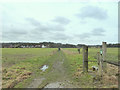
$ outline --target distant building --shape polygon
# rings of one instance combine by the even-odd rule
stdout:
[[[46,48],[46,46],[44,45],[42,45],[42,48]]]
[[[41,45],[35,45],[35,48],[41,48]]]
[[[25,48],[26,47],[22,45],[21,48]]]

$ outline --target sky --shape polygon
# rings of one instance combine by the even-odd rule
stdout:
[[[4,2],[0,4],[1,12],[0,11],[1,15],[2,35],[2,42],[53,42],[60,43],[81,44],[86,44],[91,45],[96,44],[100,44],[104,41],[108,43],[117,43],[118,41],[118,3],[116,2]]]

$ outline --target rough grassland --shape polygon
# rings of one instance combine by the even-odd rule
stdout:
[[[55,47],[54,49],[45,48],[39,49],[41,48],[3,48],[2,51],[2,74],[3,80],[2,87],[5,88],[11,88],[16,86],[17,87],[26,87],[27,84],[35,77],[40,74],[41,70],[40,69],[44,63],[46,63],[49,57],[50,58],[56,51]]]
[[[107,48],[107,54],[106,59],[109,61],[118,62],[118,48]],[[88,52],[89,57],[91,57],[90,61],[92,58],[92,60],[97,59],[97,52],[100,52],[100,48],[90,48],[89,47]],[[66,48],[66,50],[68,50],[73,53],[76,54],[74,53],[78,53],[78,52],[76,48]],[[82,55],[82,48],[80,50]]]
[[[84,74],[86,73],[83,74],[82,69],[83,71],[83,61],[82,50],[81,48],[81,53],[79,54],[76,48],[67,48],[63,49],[63,50],[66,56],[65,66],[68,67],[67,70],[69,74],[68,74],[74,82],[77,85],[83,88],[102,88],[100,87],[105,88],[111,88],[118,87],[118,67],[113,65],[109,65],[108,63],[107,68],[107,73],[104,73],[104,74],[103,78],[99,77],[98,72],[96,71],[92,71],[92,66],[97,66],[98,68],[97,62],[88,62],[88,73]],[[114,62],[118,62],[118,49],[116,48],[107,48],[107,60]],[[88,51],[88,60],[95,61],[97,61],[97,52],[101,51],[100,50],[99,48],[89,48]],[[86,84],[87,82],[87,86]]]
[[[36,88],[51,87],[55,86],[55,85],[59,83],[61,84],[57,86],[59,86],[67,88],[71,87],[72,88],[88,88],[105,87],[109,88],[112,87],[117,87],[118,82],[117,79],[118,71],[117,67],[110,65],[108,65],[108,73],[106,74],[104,74],[103,78],[101,78],[98,76],[98,72],[92,70],[92,66],[98,66],[97,63],[98,62],[90,62],[88,63],[89,67],[88,73],[84,73],[82,72],[83,68],[83,63],[82,48],[80,54],[78,53],[77,48],[65,48],[58,52],[57,49],[58,48],[3,48],[2,51],[2,79],[3,83],[2,84],[3,88],[21,88],[32,87],[32,86]],[[116,48],[107,48],[107,60],[117,62],[118,60],[118,49]],[[94,61],[96,61],[97,57],[97,52],[99,52],[99,48],[89,48],[88,51],[89,54],[88,59]],[[50,67],[44,72],[43,72],[39,69],[44,65],[48,65]],[[86,84],[87,82],[87,86]]]

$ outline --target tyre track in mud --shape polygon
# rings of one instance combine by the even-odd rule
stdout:
[[[62,88],[75,87],[70,83],[68,82],[70,82],[68,77],[67,79],[67,77],[66,70],[64,66],[64,61],[66,58],[63,52],[64,51],[59,51],[54,54],[57,55],[53,58],[54,60],[54,62],[51,69],[48,73],[43,76],[39,76],[39,77],[34,79],[32,83],[27,87],[29,88]]]
[[[69,78],[67,77],[67,73],[65,72],[67,72],[64,66],[64,62],[66,59],[65,55],[64,55],[63,51],[59,51],[58,53],[59,53],[57,58],[54,59],[56,59],[53,65],[53,68],[51,72],[47,74],[50,75],[52,76],[50,77],[56,77],[56,79],[54,80],[50,80],[52,81],[48,83],[44,88],[73,88],[74,87],[71,83]]]

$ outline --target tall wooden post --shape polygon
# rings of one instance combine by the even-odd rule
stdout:
[[[98,72],[101,77],[102,75],[102,56],[99,51],[97,54],[98,67]]]
[[[83,46],[83,72],[88,72],[88,46],[84,45],[86,46]]]
[[[0,48],[0,90],[2,90],[2,48]],[[1,43],[0,46],[1,47],[2,47]]]
[[[119,65],[118,68],[118,90],[120,90],[120,67]],[[120,25],[120,18],[118,18],[118,42],[120,43],[120,35],[119,37],[120,33],[120,27],[119,29]],[[120,45],[119,43],[118,46],[118,63],[120,66]],[[120,2],[118,2],[118,11],[120,11]],[[118,16],[120,16],[120,13],[118,13]]]
[[[102,42],[102,47],[103,55],[102,53],[103,57],[103,70],[106,74],[107,70],[107,65],[105,61],[106,61],[106,57],[107,47],[107,43],[106,42]]]

